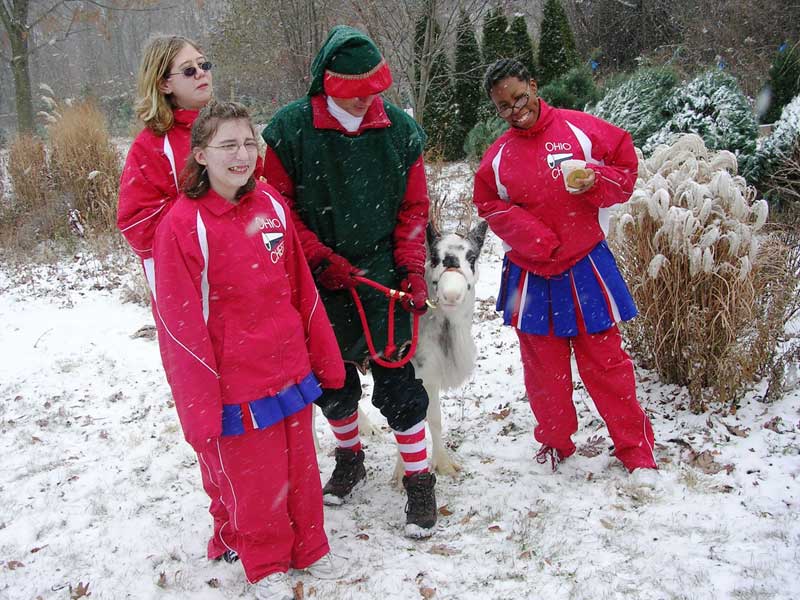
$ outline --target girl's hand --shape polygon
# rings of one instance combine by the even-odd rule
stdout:
[[[593,186],[596,180],[596,172],[590,168],[586,168],[585,170],[588,174],[587,176],[582,178],[578,177],[574,178],[574,180],[570,181],[570,187],[569,192],[572,194],[580,194],[585,192]]]

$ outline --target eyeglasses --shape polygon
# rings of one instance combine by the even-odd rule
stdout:
[[[197,74],[198,68],[203,71],[206,72],[210,71],[212,67],[212,63],[208,61],[204,61],[196,66],[190,66],[183,69],[177,72],[165,74],[165,80],[172,76],[182,74],[184,77],[189,78],[193,77]]]
[[[530,88],[526,92],[515,101],[513,105],[501,109],[496,107],[497,114],[502,118],[506,118],[519,111],[526,106],[530,98]]]
[[[221,150],[224,153],[231,156],[235,155],[238,151],[240,146],[243,146],[248,154],[254,153],[258,153],[258,143],[253,140],[249,140],[242,143],[233,142],[219,145],[208,145],[207,148],[212,148]]]

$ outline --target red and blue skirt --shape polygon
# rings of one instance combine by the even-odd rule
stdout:
[[[574,337],[579,333],[578,320],[582,320],[586,333],[593,334],[607,330],[616,323],[632,319],[637,313],[635,303],[620,273],[613,255],[604,239],[574,266],[561,274],[545,278],[529,272],[510,261],[506,255],[504,259],[501,284],[496,307],[503,314],[504,324],[512,326],[528,334],[545,335],[553,334],[560,337]]]
[[[223,404],[222,429],[222,436],[240,435],[255,429],[264,429],[302,410],[309,404],[315,401],[322,393],[321,386],[313,373],[309,373],[301,382],[289,386],[274,395],[239,404]]]

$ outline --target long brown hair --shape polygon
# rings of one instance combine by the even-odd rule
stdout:
[[[170,95],[165,95],[159,88],[161,82],[167,74],[174,59],[183,48],[188,45],[202,53],[201,47],[186,37],[174,35],[157,35],[149,39],[145,47],[137,78],[137,99],[135,105],[135,111],[138,118],[144,122],[145,126],[158,135],[164,135],[172,126],[174,122],[173,111],[175,107]]]
[[[196,199],[205,195],[211,187],[207,170],[204,165],[197,162],[194,155],[195,150],[206,148],[223,122],[234,120],[246,120],[255,138],[255,131],[248,110],[241,104],[234,102],[218,102],[213,100],[203,108],[194,122],[191,133],[191,151],[181,175],[181,189],[188,198]],[[255,180],[252,174],[247,182],[237,190],[234,200],[238,199],[255,188]]]

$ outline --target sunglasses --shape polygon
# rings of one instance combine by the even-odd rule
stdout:
[[[189,78],[193,77],[198,73],[198,68],[204,72],[210,71],[212,67],[212,62],[206,61],[201,63],[196,66],[190,66],[183,69],[179,71],[174,73],[170,73],[166,74],[164,78],[168,79],[172,76],[182,74],[184,77]]]

